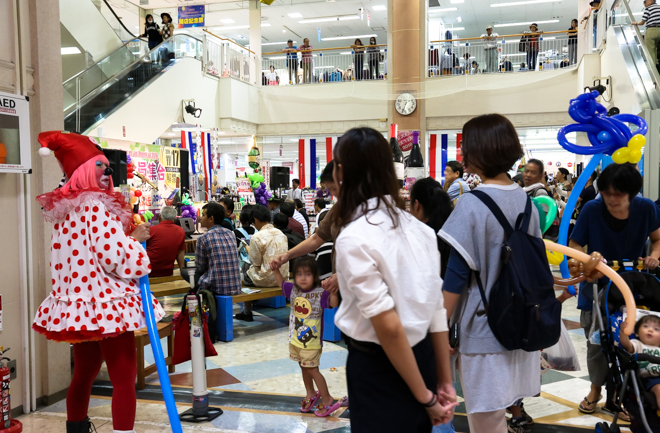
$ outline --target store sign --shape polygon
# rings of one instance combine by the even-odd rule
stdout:
[[[568,162],[567,165],[570,169],[573,165],[573,163],[572,162]]]
[[[31,169],[31,153],[29,115],[29,105],[27,97],[0,92],[0,173],[28,173]]]
[[[197,5],[195,6],[186,6],[178,8],[178,28],[197,27],[203,27],[205,18],[205,5]]]

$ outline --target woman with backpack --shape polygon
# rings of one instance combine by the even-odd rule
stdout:
[[[438,234],[452,247],[443,286],[444,300],[450,320],[453,351],[458,353],[457,362],[464,394],[470,431],[477,433],[506,433],[508,428],[505,416],[506,409],[522,398],[540,394],[539,362],[540,351],[507,350],[495,336],[489,325],[483,299],[493,300],[489,295],[500,274],[502,248],[505,232],[497,218],[475,193],[479,191],[491,199],[499,208],[510,225],[515,226],[518,215],[527,210],[528,199],[525,192],[508,178],[507,171],[524,155],[515,129],[508,119],[498,114],[487,114],[468,121],[463,128],[462,155],[467,172],[478,174],[483,183],[472,193],[464,194],[457,203],[454,210]],[[541,237],[538,212],[532,204],[530,210],[531,216],[527,233],[537,238]],[[522,425],[512,425],[514,431],[522,431]],[[482,299],[478,278],[484,292]]]

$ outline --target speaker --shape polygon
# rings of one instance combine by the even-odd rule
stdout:
[[[195,226],[194,221],[190,218],[182,218],[180,217],[175,219],[175,224],[180,226],[184,231],[184,233],[187,238],[191,238],[192,234],[195,232]]]
[[[270,179],[270,189],[275,190],[279,188],[289,188],[290,168],[288,167],[271,166]]]
[[[109,162],[110,166],[113,170],[112,181],[113,179],[113,185],[116,187],[127,184],[127,160],[125,151],[110,149],[102,149],[105,155]]]
[[[183,191],[183,187],[184,188],[189,191],[189,183],[190,179],[189,170],[189,158],[187,149],[181,149],[180,160],[180,187]]]

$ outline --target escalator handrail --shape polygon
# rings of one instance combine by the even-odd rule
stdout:
[[[84,73],[98,66],[99,62],[100,63],[109,57],[112,56],[120,50],[124,48],[129,44],[137,40],[147,41],[146,39],[141,37],[137,37],[126,42],[111,53],[89,67],[81,71],[63,82],[63,86],[67,85],[70,82],[74,80],[79,76]]]
[[[91,99],[106,89],[107,87],[121,78],[135,65],[141,63],[146,57],[150,57],[151,53],[158,50],[164,44],[168,43],[178,36],[187,36],[203,44],[203,40],[187,31],[182,31],[175,34],[170,38],[158,45],[152,50],[141,56],[135,61],[126,66],[118,72],[82,98],[78,102],[67,109],[64,113],[64,117],[65,117],[74,112],[87,101]]]
[[[658,83],[660,83],[660,80],[658,76],[658,72],[655,65],[651,65],[650,59],[652,58],[643,40],[644,40],[642,36],[638,26],[634,25],[630,25],[635,33],[640,44],[639,44],[646,62],[653,81],[654,86],[658,91]],[[628,0],[623,0],[622,2],[624,5],[629,18],[631,21],[631,23],[635,22],[634,16],[629,4]]]

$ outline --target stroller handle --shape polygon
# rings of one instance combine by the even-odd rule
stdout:
[[[627,310],[629,312],[625,321],[622,325],[621,329],[627,336],[633,333],[636,321],[636,305],[631,291],[629,287],[619,274],[600,261],[595,268],[607,277],[617,286],[624,298]],[[588,255],[575,249],[562,245],[544,240],[546,249],[558,252],[565,255],[579,260],[585,264],[592,258]]]
[[[660,364],[660,357],[651,355],[649,354],[639,353],[634,355],[638,362],[639,361],[644,361],[648,362],[652,364]]]

